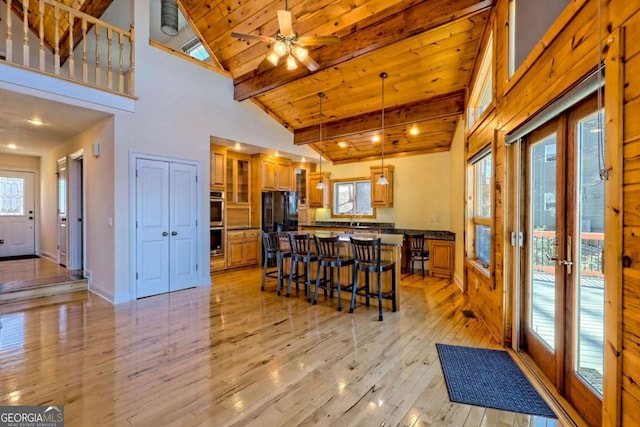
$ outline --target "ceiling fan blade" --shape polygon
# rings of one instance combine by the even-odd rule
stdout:
[[[341,42],[339,36],[335,35],[325,35],[323,36],[314,36],[300,37],[297,39],[297,43],[302,46],[314,46],[334,44]]]
[[[296,59],[302,63],[304,65],[311,71],[315,71],[319,68],[319,64],[313,60],[310,56],[307,55],[304,59],[300,59],[296,54]]]
[[[290,11],[286,10],[278,10],[277,13],[278,20],[280,33],[285,36],[289,36],[293,35],[292,20],[292,16]]]
[[[269,43],[275,42],[275,39],[272,38],[267,36],[248,34],[244,33],[233,32],[232,31],[231,36],[235,38],[245,40],[260,41],[264,42]]]

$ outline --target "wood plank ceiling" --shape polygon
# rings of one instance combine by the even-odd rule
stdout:
[[[392,157],[448,150],[460,115],[463,111],[466,92],[492,4],[491,0],[292,0],[285,4],[285,0],[178,0],[182,11],[200,34],[217,60],[234,78],[234,98],[239,101],[250,99],[293,132],[295,144],[309,144],[320,153],[320,136],[319,92],[324,92],[322,150],[325,157],[336,163],[346,163],[380,158],[382,145],[371,140],[381,130],[382,87],[381,72],[389,73],[385,83],[385,156]],[[309,47],[310,55],[320,66],[314,73],[303,66],[289,72],[284,60],[276,68],[264,59],[272,47],[270,43],[241,40],[231,37],[231,31],[273,37],[278,30],[277,11],[287,8],[292,12],[294,30],[301,36],[336,34],[342,39],[337,45]],[[113,0],[61,0],[64,4],[99,18]],[[52,50],[55,45],[55,20],[47,9],[44,19],[45,44]],[[38,35],[40,23],[38,0],[29,0],[29,26]],[[62,18],[59,23],[61,58],[66,59],[69,33]],[[9,1],[13,10],[22,18],[22,1]],[[81,30],[76,22],[74,45],[80,41]],[[419,131],[417,135],[409,134],[411,128]]]
[[[463,112],[466,92],[492,4],[491,0],[290,0],[286,6],[293,14],[293,29],[301,36],[336,34],[342,39],[337,45],[309,47],[310,55],[321,67],[313,73],[303,66],[289,72],[282,60],[276,68],[264,59],[272,47],[270,43],[231,38],[231,31],[273,37],[278,29],[277,10],[285,10],[285,0],[232,1],[228,0],[179,0],[184,10],[224,68],[234,77],[235,100],[252,100],[294,133],[294,144],[310,144],[319,153],[319,92],[324,92],[322,149],[325,157],[336,163],[346,163],[380,158],[382,145],[371,140],[381,131],[381,72],[389,73],[385,83],[385,155],[390,157],[449,150],[459,115]],[[418,130],[417,136],[408,133],[413,127]]]

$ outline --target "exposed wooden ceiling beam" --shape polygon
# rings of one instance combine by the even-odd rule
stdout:
[[[458,91],[445,96],[417,103],[404,105],[396,108],[385,109],[385,123],[389,128],[448,116],[462,114],[464,106],[464,91]],[[366,114],[323,124],[323,138],[329,139],[336,138],[342,138],[359,133],[379,130],[381,123],[381,111],[377,111]],[[319,138],[319,126],[312,126],[303,128],[294,131],[294,144],[301,145],[317,142]]]
[[[442,25],[464,19],[468,19],[492,7],[492,0],[467,0],[461,7],[460,2],[452,2],[448,0],[432,0],[422,2],[390,17],[381,22],[376,23],[363,28],[353,28],[349,34],[342,37],[341,42],[335,45],[323,47],[312,51],[312,56],[320,65],[320,70],[332,67],[417,34],[436,28]],[[312,73],[305,67],[300,67],[296,70],[287,70],[283,67],[277,67],[264,70],[260,69],[253,73],[237,78],[234,84],[234,98],[239,101],[260,95],[269,90],[308,75]]]

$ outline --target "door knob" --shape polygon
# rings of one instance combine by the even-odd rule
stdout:
[[[176,231],[172,231],[171,235],[174,236],[176,236],[178,233]]]
[[[0,239],[0,245],[4,244],[4,240],[2,239]]]
[[[164,237],[168,236],[168,231],[167,233],[166,231],[162,233],[162,236],[166,236]]]

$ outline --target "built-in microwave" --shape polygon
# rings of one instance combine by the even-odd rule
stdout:
[[[210,194],[210,227],[222,227],[224,218],[224,192],[211,191]]]

